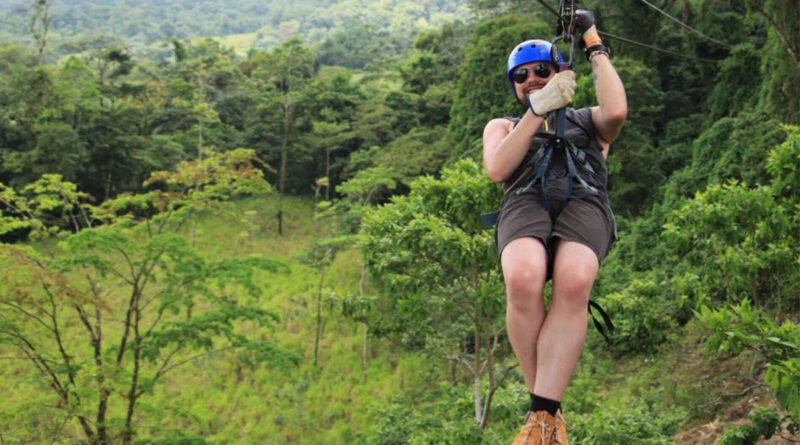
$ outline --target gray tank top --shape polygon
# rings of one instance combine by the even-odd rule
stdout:
[[[592,121],[590,108],[586,107],[581,109],[567,108],[567,121],[565,129],[565,138],[586,153],[586,157],[595,172],[583,170],[579,173],[591,184],[605,191],[607,182],[607,166],[606,161],[602,154],[602,149],[597,140],[594,126]],[[547,177],[561,178],[567,175],[567,169],[565,156],[562,150],[554,152]],[[539,136],[539,132],[544,132],[544,126],[542,126],[534,137],[530,150],[535,153],[547,140],[543,137]],[[550,113],[547,118],[550,133],[554,133],[556,124],[556,113]],[[521,118],[509,118],[516,125]]]

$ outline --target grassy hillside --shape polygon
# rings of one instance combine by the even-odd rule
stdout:
[[[285,261],[291,268],[290,274],[265,274],[258,279],[265,289],[258,305],[281,314],[281,322],[264,338],[301,355],[301,364],[284,371],[261,365],[240,365],[227,353],[199,357],[186,363],[143,400],[138,415],[140,439],[170,431],[196,438],[189,443],[294,444],[405,443],[389,430],[378,437],[376,424],[402,429],[436,405],[437,418],[425,422],[441,422],[456,435],[477,434],[481,443],[506,444],[513,438],[527,401],[518,371],[513,373],[494,401],[495,420],[482,434],[472,426],[469,381],[444,363],[396,348],[384,340],[368,339],[367,369],[363,369],[364,326],[342,317],[336,302],[339,298],[359,293],[360,255],[352,249],[340,253],[323,277],[323,324],[318,365],[313,364],[316,305],[320,272],[302,262],[314,243],[330,231],[325,222],[314,218],[314,203],[307,199],[289,199],[286,203],[285,236],[277,236],[274,199],[238,201],[228,214],[207,215],[185,231],[204,255],[215,258],[234,257],[257,253]],[[752,405],[774,405],[774,398],[751,375],[756,364],[753,354],[716,358],[705,351],[705,330],[693,321],[673,334],[670,340],[652,352],[618,360],[594,332],[564,403],[567,418],[577,435],[599,434],[612,438],[624,434],[646,443],[713,444],[725,428],[744,423]],[[0,409],[2,443],[40,443],[55,435],[64,443],[77,443],[81,436],[75,420],[63,421],[63,411],[54,408],[56,399],[27,361],[6,358],[0,362],[0,393],[6,394]],[[443,403],[451,405],[447,410],[440,409]]]
[[[191,360],[176,371],[150,395],[143,398],[139,416],[141,438],[149,437],[151,431],[177,431],[204,438],[210,443],[272,444],[301,443],[349,443],[366,424],[372,405],[385,403],[408,386],[418,386],[428,381],[436,366],[422,357],[399,353],[385,343],[375,341],[369,345],[368,370],[362,370],[364,327],[341,317],[335,304],[325,305],[318,366],[313,365],[315,318],[314,303],[318,292],[319,276],[316,269],[303,265],[300,261],[314,242],[327,232],[325,224],[313,219],[313,202],[305,199],[288,199],[285,236],[278,237],[273,200],[250,200],[237,203],[231,214],[206,217],[187,231],[187,237],[196,236],[197,247],[206,255],[217,258],[239,256],[256,253],[283,260],[291,267],[291,273],[259,277],[265,291],[259,306],[280,313],[281,321],[267,339],[302,356],[299,366],[283,371],[264,366],[243,367],[234,364],[233,356],[223,353]],[[8,360],[0,360],[0,393],[6,394],[0,408],[0,435],[4,443],[40,443],[63,427],[61,443],[77,443],[81,438],[79,426],[74,420],[63,423],[62,411],[55,409],[56,397],[26,360]],[[337,297],[358,291],[360,269],[358,256],[353,250],[339,255],[330,270],[326,271],[323,290],[326,301],[334,302]],[[117,397],[115,417],[122,415],[121,397]]]

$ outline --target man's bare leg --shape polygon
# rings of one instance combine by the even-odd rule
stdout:
[[[598,258],[590,248],[580,243],[568,241],[561,241],[557,249],[553,274],[553,297],[551,307],[541,328],[537,345],[537,369],[534,393],[539,396],[558,401],[562,399],[583,349],[587,328],[587,308],[591,290],[599,268]]]
[[[533,238],[520,238],[510,242],[503,250],[501,260],[507,295],[506,323],[510,342],[514,351],[525,379],[529,392],[533,393],[537,369],[537,339],[545,317],[543,294],[546,275],[547,260],[545,248],[540,240]]]

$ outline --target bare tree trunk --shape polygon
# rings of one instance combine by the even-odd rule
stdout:
[[[43,284],[43,288],[48,295],[51,306],[52,331],[59,349],[63,362],[67,370],[69,382],[73,387],[77,386],[75,381],[76,371],[72,364],[71,356],[67,351],[59,329],[58,318],[58,308],[53,295],[50,291],[47,285]],[[78,419],[81,424],[88,439],[93,440],[94,433],[89,426],[88,420],[82,416],[78,416]],[[66,391],[59,394],[61,400],[65,405],[69,405],[69,400],[70,392]],[[76,394],[74,397],[78,404],[81,402],[79,398]],[[2,437],[0,435],[0,445],[3,445]],[[69,415],[65,421],[69,420]]]
[[[197,161],[203,161],[204,147],[203,149],[204,139],[203,135],[204,127],[204,117],[201,113],[198,122],[198,132],[197,155]],[[197,230],[197,219],[193,218],[192,220],[191,239],[191,246],[196,248]],[[204,79],[200,78],[198,79],[200,91],[199,99],[205,103],[204,83]],[[199,191],[200,186],[199,182],[195,184],[195,192]]]
[[[362,351],[362,363],[363,381],[367,382],[368,375],[369,357],[369,345],[368,341],[369,325],[366,323],[364,323],[364,329]],[[366,270],[362,264],[359,285],[359,294],[362,299],[364,296],[364,285],[366,277]]]
[[[89,319],[86,313],[80,305],[74,304],[73,306],[77,313],[79,318],[89,334],[93,345],[96,339],[100,333],[96,334],[89,321]],[[96,433],[92,429],[88,418],[80,415],[78,419],[90,444],[96,442]],[[58,390],[61,386],[56,377],[52,374],[51,375],[56,385],[54,388],[57,392],[62,393]],[[64,390],[62,400],[66,403],[68,400],[69,393]]]
[[[368,339],[369,325],[365,324],[364,325],[363,343],[362,350],[362,365],[363,381],[366,383],[368,379],[369,353],[369,346]]]
[[[330,148],[326,145],[326,176],[327,180],[326,193],[325,197],[326,201],[330,201],[330,189],[332,185],[331,181],[330,172]]]
[[[112,175],[110,171],[109,171],[107,175],[105,189],[105,198],[106,200],[110,198],[111,194],[112,184]]]
[[[95,330],[96,336],[93,340],[93,345],[96,370],[96,377],[99,397],[96,420],[97,430],[96,443],[105,445],[110,443],[106,422],[107,403],[110,393],[105,386],[105,377],[103,369],[102,346],[102,334],[101,321],[102,321],[100,309],[96,307],[95,312]]]
[[[495,388],[494,365],[492,358],[494,352],[489,335],[491,331],[491,326],[487,316],[484,315],[483,320],[485,324],[486,334],[484,349],[486,354],[486,361],[488,372],[488,392],[484,402],[482,416],[479,425],[481,428],[485,428],[488,423],[489,416],[492,397]]]
[[[786,8],[782,7],[780,11],[784,13],[782,18],[786,19],[779,23],[776,17],[771,16],[765,8],[765,2],[756,0],[750,0],[745,2],[754,10],[766,20],[769,25],[773,27],[785,49],[789,55],[796,63],[800,64],[800,33],[796,32],[792,32],[793,27],[789,25],[797,22],[797,18],[798,14],[795,9],[786,2]],[[781,17],[779,13],[777,17]]]
[[[278,219],[278,231],[279,235],[283,235],[282,225],[283,219],[283,197],[285,193],[285,187],[286,171],[288,152],[288,144],[290,121],[289,123],[290,104],[284,101],[283,108],[284,117],[283,122],[283,131],[281,147],[281,155],[279,177],[279,195],[277,219]]]
[[[139,298],[137,297],[134,303],[134,321],[133,325],[134,335],[134,343],[133,352],[134,368],[131,380],[131,384],[128,395],[128,406],[126,415],[125,426],[123,434],[123,445],[129,445],[132,443],[133,431],[132,421],[137,400],[139,395],[138,386],[141,358],[141,342],[142,338],[139,332],[139,326],[141,318],[141,312],[139,308]]]
[[[683,0],[682,7],[682,19],[683,23],[689,23],[690,17],[690,8],[689,1],[687,0]],[[687,29],[684,26],[680,27],[681,33],[685,35],[687,33]]]
[[[475,325],[474,356],[474,376],[475,406],[475,419],[477,424],[480,425],[482,417],[482,405],[481,382],[480,359],[480,352],[481,348],[480,341],[480,329],[478,320],[477,319],[473,321]]]
[[[320,279],[318,289],[317,299],[316,304],[317,313],[316,322],[316,331],[314,349],[314,366],[316,367],[318,364],[318,355],[319,345],[321,334],[322,319],[321,318],[321,304],[324,279],[325,268],[321,266],[320,271]]]
[[[201,118],[198,125],[198,138],[197,153],[197,157],[198,161],[202,161],[204,152],[203,147],[203,133],[204,127],[202,118]]]

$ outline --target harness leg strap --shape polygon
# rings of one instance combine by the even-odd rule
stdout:
[[[588,307],[588,311],[592,318],[594,324],[596,328],[600,333],[608,344],[613,343],[609,337],[613,332],[615,328],[611,319],[607,312],[596,302],[590,299]],[[608,329],[608,334],[595,315],[593,309],[597,310],[602,318],[606,328]]]

